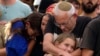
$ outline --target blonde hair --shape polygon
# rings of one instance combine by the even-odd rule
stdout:
[[[5,34],[4,38],[5,44],[7,40],[9,35],[10,35],[11,24],[12,26],[11,22],[7,22],[9,23],[5,24],[5,28],[4,32]]]

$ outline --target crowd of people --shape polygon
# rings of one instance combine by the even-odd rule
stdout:
[[[100,20],[100,0],[38,0],[40,1],[34,0],[0,0],[0,56],[100,56],[100,47],[99,43],[100,39],[100,24],[99,26]]]

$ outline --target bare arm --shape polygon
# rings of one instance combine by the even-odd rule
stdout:
[[[94,54],[93,50],[87,49],[82,49],[82,56],[93,56],[93,52]]]
[[[74,52],[70,53],[74,56],[81,56],[81,49],[80,48],[76,49]]]
[[[31,40],[28,46],[28,49],[25,55],[23,56],[30,56],[30,54],[32,50],[33,47],[34,49],[35,41],[36,40]]]
[[[53,41],[52,42],[53,38],[53,34],[49,33],[46,33],[44,36],[43,46],[43,50],[47,52],[56,56],[62,55],[65,56],[72,56],[70,54],[62,50],[61,50],[53,45],[52,43]]]
[[[6,48],[2,48],[1,50],[0,48],[0,56],[6,56]]]

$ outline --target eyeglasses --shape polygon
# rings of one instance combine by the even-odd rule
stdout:
[[[72,16],[66,21],[65,19],[65,22],[64,22],[60,24],[59,24],[55,22],[54,24],[58,27],[64,26],[64,27],[68,26],[68,25],[72,18]]]

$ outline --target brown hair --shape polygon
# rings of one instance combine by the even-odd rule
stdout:
[[[11,25],[9,25],[9,29],[6,30],[9,30],[8,35],[5,37],[9,37],[9,35],[11,35],[13,33],[18,33],[26,37],[27,40],[29,37],[29,36],[25,28],[20,29],[16,29],[12,30],[12,25],[15,25],[13,24],[19,21],[20,21],[24,24],[24,28],[27,21],[28,22],[29,22],[32,29],[37,31],[38,32],[33,35],[37,36],[37,34],[42,35],[41,26],[42,15],[43,16],[41,13],[34,12],[28,16],[24,18],[17,18],[13,20],[9,23],[11,23]]]
[[[34,12],[28,16],[25,21],[25,22],[29,22],[32,29],[37,30],[39,34],[42,34],[41,27],[41,23],[43,15],[43,14],[36,12]]]

